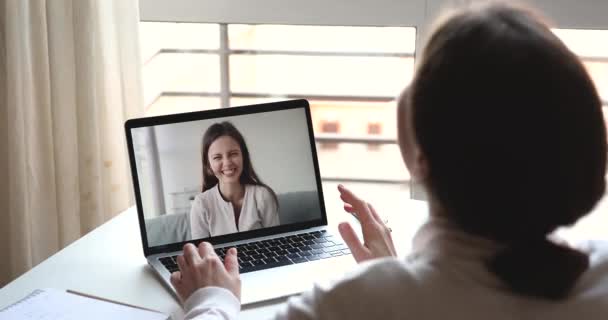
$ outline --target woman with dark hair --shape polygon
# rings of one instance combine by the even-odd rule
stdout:
[[[246,143],[240,132],[229,122],[222,122],[211,125],[203,135],[201,151],[203,191],[195,197],[190,214],[192,239],[196,239],[280,225],[276,195],[272,189],[260,181],[254,170]]]
[[[433,27],[419,60],[412,83],[398,99],[398,139],[404,161],[413,179],[424,185],[429,197],[429,219],[413,239],[413,252],[405,259],[394,258],[395,252],[389,231],[372,207],[345,188],[339,187],[345,210],[359,216],[365,242],[359,240],[349,224],[340,224],[340,232],[357,262],[371,260],[350,276],[327,287],[317,287],[297,298],[292,298],[277,318],[309,319],[605,319],[608,314],[608,244],[590,241],[576,248],[555,240],[550,234],[559,227],[571,225],[591,211],[605,192],[607,151],[606,131],[599,96],[582,63],[551,31],[545,22],[532,10],[499,3],[490,3],[456,10],[446,15]],[[238,315],[240,286],[235,249],[231,248],[223,266],[207,242],[197,248],[186,244],[183,256],[178,257],[180,271],[172,274],[172,283],[185,303],[187,319],[219,315],[230,319]]]

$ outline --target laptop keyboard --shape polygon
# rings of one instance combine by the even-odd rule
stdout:
[[[237,245],[239,267],[240,273],[244,273],[272,268],[344,255],[349,255],[350,251],[340,238],[330,234],[324,230],[307,233],[293,235],[272,239]],[[158,259],[170,273],[180,270],[179,269],[176,262],[177,255]],[[223,261],[229,247],[216,249],[214,250]]]

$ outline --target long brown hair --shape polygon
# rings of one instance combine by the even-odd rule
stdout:
[[[233,138],[238,144],[241,150],[243,161],[243,167],[239,180],[242,185],[250,184],[263,186],[271,193],[278,207],[278,200],[275,192],[267,185],[262,182],[256,173],[252,164],[249,152],[244,138],[234,125],[227,121],[212,124],[205,132],[202,138],[201,145],[202,177],[203,184],[201,192],[211,189],[218,183],[218,180],[211,170],[208,157],[209,148],[215,140],[223,136],[227,136]]]
[[[554,299],[564,298],[588,266],[587,254],[548,240],[547,235],[560,226],[570,225],[592,210],[604,193],[607,154],[606,133],[599,96],[582,63],[551,31],[540,15],[526,8],[493,2],[460,9],[443,18],[431,33],[413,80],[405,97],[410,107],[416,141],[428,164],[428,176],[424,183],[428,191],[446,211],[447,217],[467,232],[495,240],[506,245],[504,249],[487,262],[487,267],[516,293]]]

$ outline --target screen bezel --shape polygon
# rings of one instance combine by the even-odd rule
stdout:
[[[184,244],[193,243],[197,245],[203,241],[218,244],[295,231],[308,228],[327,225],[327,216],[324,202],[323,193],[311,115],[309,103],[304,99],[258,104],[175,114],[142,118],[130,119],[125,122],[125,129],[135,197],[141,238],[145,256],[161,253],[181,250]],[[236,233],[181,242],[149,247],[148,243],[138,175],[135,159],[131,129],[153,126],[195,121],[260,113],[295,109],[300,108],[305,109],[308,132],[311,150],[321,218],[313,220],[266,228],[240,232]]]

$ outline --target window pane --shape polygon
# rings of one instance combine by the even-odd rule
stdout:
[[[397,144],[353,143],[335,142],[317,142],[317,147],[322,177],[397,180],[409,180],[409,175],[401,157]],[[320,135],[324,133],[323,126],[331,127],[337,122],[338,135],[346,137],[377,137],[391,139],[396,139],[396,105],[394,101],[384,103],[378,102],[349,102],[317,101],[310,101],[314,133]],[[257,99],[253,98],[231,98],[231,105],[236,106],[278,101],[278,98]],[[368,133],[368,126],[370,124],[381,124],[381,134],[373,135]]]
[[[219,69],[219,55],[212,50],[219,50],[219,25],[214,24],[157,22],[140,22],[140,44],[142,63],[144,104],[149,113],[172,113],[167,108],[164,97],[158,101],[156,100],[166,92],[208,92],[219,93],[220,88]],[[181,109],[181,103],[176,108]]]
[[[324,128],[335,135],[354,138],[370,137],[392,139],[396,138],[395,103],[382,101],[396,96],[410,81],[414,67],[415,28],[282,26],[278,25],[229,25],[229,49],[249,52],[229,52],[229,89],[232,96],[230,105],[244,105],[278,100],[283,96],[310,96],[315,130],[320,132]],[[144,87],[149,115],[173,113],[220,107],[220,71],[219,46],[219,28],[215,25],[207,25],[208,31],[214,29],[218,36],[209,37],[208,45],[199,45],[188,42],[173,43],[165,39],[158,52],[144,66]],[[323,141],[318,143],[325,146],[319,153],[322,174],[326,177],[356,179],[407,180],[409,176],[403,164],[397,144],[363,143],[351,143],[336,141]],[[272,95],[272,98],[261,98],[254,95]],[[157,36],[172,37],[170,35],[153,32]],[[185,37],[191,41],[196,37]],[[251,93],[253,98],[245,98]]]
[[[336,133],[349,137],[372,137],[396,139],[396,106],[394,101],[386,103],[376,102],[341,102],[311,101],[311,111],[315,132],[322,133],[321,124],[325,121],[337,121],[341,130]],[[373,132],[369,132],[371,127]]]
[[[577,55],[581,56],[597,88],[600,95],[604,100],[608,100],[608,30],[563,29],[553,29],[554,33]]]
[[[371,57],[298,56],[280,55],[231,55],[230,60],[230,70],[231,84],[233,92],[284,94],[293,94],[361,96],[396,96],[399,92],[411,79],[413,72],[414,58]]]
[[[397,144],[386,144],[380,145],[378,151],[372,151],[368,150],[368,145],[363,143],[336,143],[336,147],[324,148],[321,143],[317,143],[317,149],[321,174],[322,177],[340,178],[345,177],[358,179],[409,180],[409,175],[403,162]]]
[[[606,58],[606,62],[592,61],[583,61],[587,69],[595,84],[599,94],[604,101],[608,101],[608,55]]]
[[[230,49],[255,50],[272,50],[338,52],[372,52],[395,53],[414,53],[416,29],[404,27],[354,27],[332,26],[300,26],[278,25],[229,25]]]
[[[392,228],[394,232],[399,232],[413,236],[416,231],[423,223],[427,221],[427,210],[412,210],[411,204],[406,201],[410,196],[409,184],[360,183],[347,181],[343,182],[333,182],[325,181],[323,184],[324,200],[328,216],[329,225],[337,225],[341,222],[350,221],[350,215],[343,210],[343,202],[339,197],[337,189],[337,185],[341,183],[373,205],[374,208],[382,219],[387,219],[388,226]],[[406,242],[398,245],[404,246],[408,246],[412,243]],[[426,207],[423,203],[420,203],[420,206]],[[353,218],[352,222],[356,222]]]
[[[608,30],[565,29],[553,29],[553,31],[575,54],[585,57],[608,57]]]
[[[312,119],[315,133],[323,133],[322,127],[324,122],[328,122],[339,121],[339,130],[337,134],[347,137],[374,137],[392,139],[396,139],[396,101],[384,102],[326,101],[310,100]],[[235,106],[271,102],[280,100],[277,98],[231,98],[231,105]],[[370,127],[374,132],[370,133]]]
[[[157,55],[144,66],[143,71],[144,99],[147,106],[163,92],[214,92],[219,93],[220,89],[219,59],[219,55],[209,54],[167,53]]]
[[[606,229],[608,225],[608,215],[606,214],[608,211],[608,197],[605,196],[596,206],[592,212],[579,220],[573,227],[565,227],[558,229],[557,234],[572,243],[579,243],[583,241],[591,239],[598,240],[608,240],[608,233]]]
[[[213,109],[219,108],[221,104],[219,98],[211,97],[202,97],[180,96],[161,96],[149,106],[147,107],[145,112],[146,116],[151,116],[194,111]]]
[[[162,22],[140,22],[139,26],[140,36],[140,49],[143,62],[147,61],[162,49],[219,49],[219,25],[215,24],[182,23]]]

